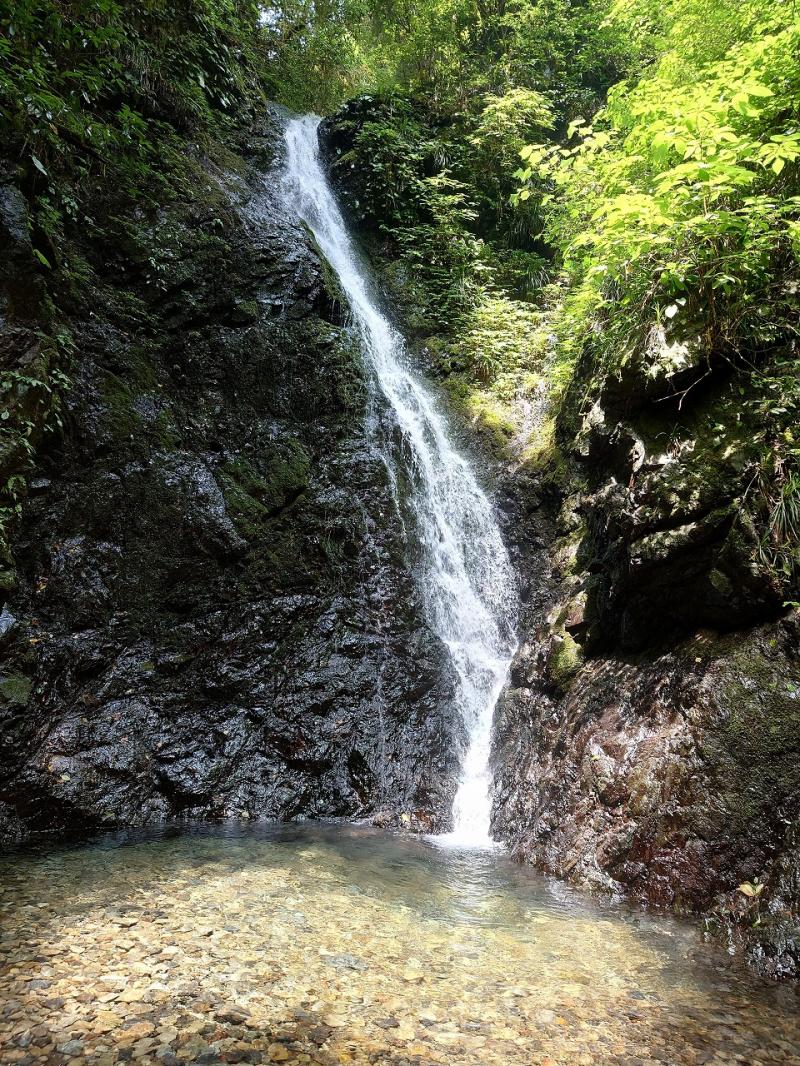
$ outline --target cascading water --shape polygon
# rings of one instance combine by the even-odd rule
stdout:
[[[456,846],[486,846],[490,844],[489,755],[493,709],[505,681],[515,647],[514,632],[516,597],[512,568],[489,501],[479,487],[467,461],[450,445],[443,416],[438,412],[430,395],[408,366],[403,339],[378,308],[321,163],[318,142],[319,119],[309,116],[289,121],[286,132],[287,156],[284,181],[288,199],[310,230],[340,282],[372,368],[378,389],[392,410],[403,439],[404,476],[411,485],[409,499],[419,544],[419,585],[430,624],[450,651],[458,680],[457,699],[469,739],[453,810],[453,832],[435,839]],[[393,467],[402,460],[388,448],[385,455],[395,486],[399,480]]]

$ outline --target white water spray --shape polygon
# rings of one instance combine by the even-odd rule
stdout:
[[[456,700],[470,739],[453,808],[453,832],[434,839],[454,846],[477,847],[490,845],[489,753],[494,706],[505,681],[515,647],[514,630],[516,599],[512,569],[491,505],[477,483],[468,463],[450,444],[444,420],[427,391],[407,365],[403,339],[379,309],[369,290],[366,272],[355,250],[319,158],[318,119],[310,116],[290,121],[286,129],[287,159],[284,180],[287,196],[302,220],[309,226],[323,254],[338,276],[380,390],[393,411],[402,436],[420,556],[418,580],[431,627],[450,650],[458,681]],[[398,461],[387,453],[389,468]]]

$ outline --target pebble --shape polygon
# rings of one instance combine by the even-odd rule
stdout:
[[[199,834],[117,848],[76,848],[0,859],[4,888],[0,908],[0,1061],[31,1066],[209,1066],[219,1063],[343,1066],[735,1066],[800,1066],[800,1013],[791,992],[760,985],[690,939],[679,924],[648,918],[650,934],[607,912],[541,888],[529,899],[517,870],[506,889],[451,875],[447,862],[421,843],[367,835],[362,849],[351,837],[293,827],[293,843]]]
[[[57,1050],[64,1055],[75,1056],[82,1054],[84,1047],[83,1043],[78,1040],[70,1040],[57,1046]]]

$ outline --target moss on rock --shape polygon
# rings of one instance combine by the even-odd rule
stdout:
[[[742,832],[756,825],[761,817],[770,820],[785,807],[787,796],[800,796],[800,679],[793,666],[777,647],[758,644],[736,646],[725,669],[726,679],[720,698],[720,704],[726,715],[710,745],[719,762],[719,773],[723,799],[735,832]]]
[[[582,662],[582,655],[580,647],[570,633],[563,631],[554,635],[551,644],[551,652],[548,662],[548,673],[553,684],[559,691],[565,691],[580,669]]]
[[[258,463],[244,457],[225,463],[218,474],[227,509],[239,531],[249,542],[263,535],[264,527],[287,507],[291,505],[308,486],[311,470],[311,459],[306,449],[298,440],[289,438],[281,441],[271,452],[260,458]]]
[[[15,674],[5,676],[0,678],[0,699],[6,703],[21,706],[26,706],[30,698],[32,686],[31,680],[23,675]]]

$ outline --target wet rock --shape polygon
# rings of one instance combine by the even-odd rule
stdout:
[[[215,1013],[215,1017],[220,1021],[235,1024],[240,1024],[247,1021],[249,1017],[249,1012],[241,1008],[229,1007]]]
[[[20,190],[5,173],[0,178],[0,307],[3,311],[4,317],[35,321],[39,316],[46,297],[44,281],[33,251],[27,201]]]
[[[565,690],[554,690],[547,676],[547,660],[535,643],[522,648],[512,676],[513,688],[501,698],[496,719],[494,825],[519,856],[568,879],[634,895],[651,903],[689,910],[719,910],[715,898],[755,876],[768,885],[761,904],[774,909],[777,919],[772,949],[769,928],[764,930],[764,947],[752,949],[764,971],[792,973],[800,899],[797,889],[796,855],[786,844],[787,827],[798,824],[800,707],[796,695],[797,622],[788,622],[779,630],[769,627],[744,635],[703,634],[649,661],[600,658],[583,663]]]
[[[73,1039],[57,1046],[57,1050],[61,1053],[68,1056],[76,1056],[81,1055],[84,1049],[84,1045],[82,1041],[75,1039]]]
[[[137,216],[119,250],[111,285],[68,312],[78,355],[62,441],[41,456],[15,547],[20,586],[4,612],[8,636],[35,625],[23,665],[0,680],[0,710],[7,718],[0,767],[0,833],[17,838],[33,832],[140,823],[176,816],[359,817],[415,810],[420,826],[446,825],[456,781],[458,724],[452,717],[447,653],[427,626],[408,567],[406,540],[370,419],[388,414],[368,409],[369,387],[362,355],[344,323],[340,292],[304,227],[288,216],[274,183],[266,185],[255,159],[243,159],[237,178],[201,173],[192,203],[174,203],[156,220]],[[224,234],[195,225],[205,203],[214,217],[226,218]],[[107,255],[86,237],[78,252],[92,262]],[[259,136],[275,155],[281,131],[273,124]],[[159,286],[147,282],[152,257],[160,263]],[[95,212],[126,210],[110,196]],[[131,300],[141,309],[142,323],[130,319]]]
[[[0,613],[0,647],[13,637],[14,630],[18,621],[10,611],[6,604]]]
[[[338,954],[325,958],[327,964],[337,969],[346,970],[362,970],[367,968],[366,963],[362,960],[350,954]]]

